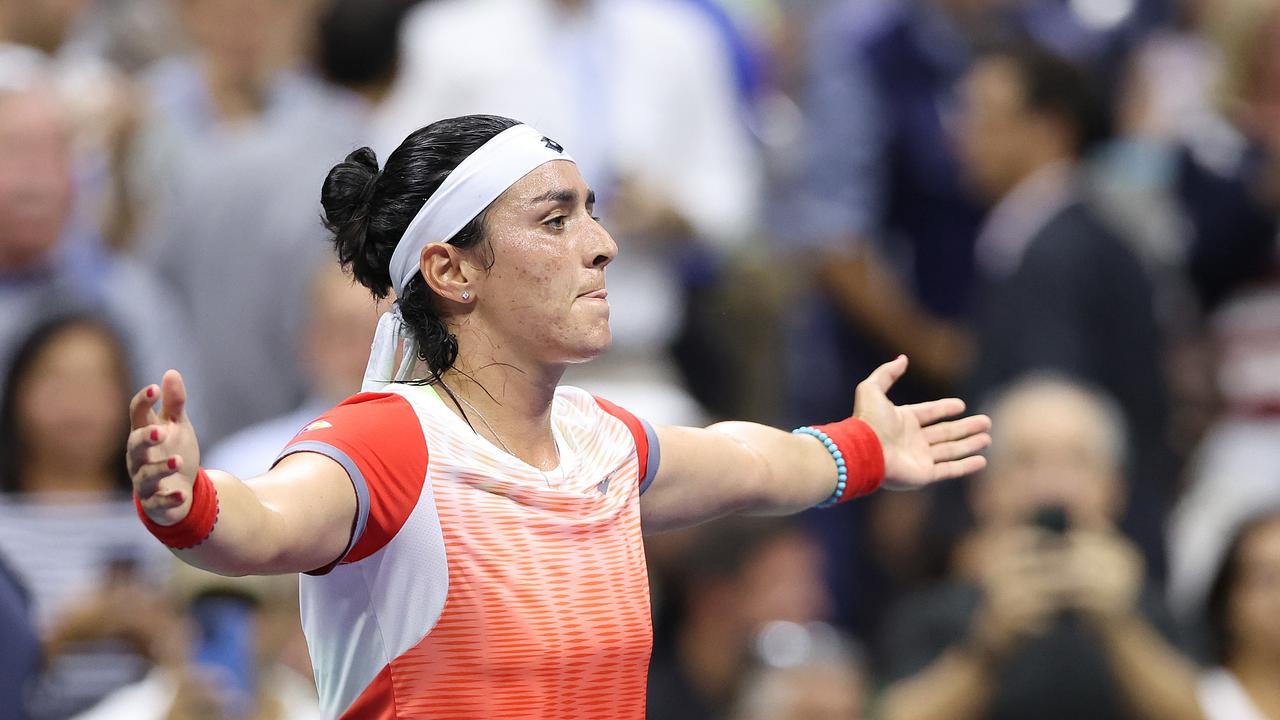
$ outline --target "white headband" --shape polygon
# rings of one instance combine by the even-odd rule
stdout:
[[[399,298],[419,268],[421,250],[431,243],[447,242],[511,186],[537,167],[554,160],[574,161],[559,145],[531,127],[523,124],[514,126],[493,137],[461,162],[447,177],[417,213],[400,239],[390,261],[389,271]],[[389,382],[408,379],[417,354],[417,341],[406,331],[398,303],[379,320],[362,387],[363,392],[379,390]]]
[[[424,204],[407,228],[394,251],[390,263],[390,275],[400,295],[419,268],[419,260],[422,249],[432,243],[447,242],[510,187],[530,172],[545,163],[555,160],[574,161],[559,145],[528,125],[521,124],[512,127],[493,137],[461,162]]]

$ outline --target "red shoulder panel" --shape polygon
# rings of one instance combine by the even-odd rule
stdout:
[[[428,460],[428,449],[417,414],[407,400],[395,393],[363,393],[353,396],[318,418],[300,431],[282,453],[309,451],[325,454],[346,467],[359,496],[363,487],[367,496],[367,514],[360,537],[342,562],[354,562],[370,555],[385,546],[401,528],[416,505],[425,483]],[[336,454],[325,448],[337,449]]]

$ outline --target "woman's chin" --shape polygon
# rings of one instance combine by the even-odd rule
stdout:
[[[587,362],[605,353],[611,345],[612,341],[611,333],[606,324],[602,332],[594,334],[573,350],[568,361],[571,364],[579,364]]]

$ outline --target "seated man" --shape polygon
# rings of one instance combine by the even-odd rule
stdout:
[[[891,682],[883,698],[883,718],[966,720],[980,718],[1146,718],[1166,720],[1201,717],[1195,702],[1195,670],[1154,626],[1165,615],[1154,594],[1145,587],[1141,553],[1115,529],[1125,494],[1121,483],[1125,434],[1121,413],[1108,398],[1065,380],[1042,377],[1022,380],[1003,393],[991,413],[997,433],[985,475],[975,482],[970,499],[976,525],[953,557],[952,580],[908,599],[890,620],[884,650]]]

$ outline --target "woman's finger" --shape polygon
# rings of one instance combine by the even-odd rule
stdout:
[[[927,426],[945,418],[958,415],[964,411],[966,406],[963,400],[956,398],[947,398],[938,400],[902,406],[904,410],[911,412],[922,426]]]
[[[900,354],[897,358],[876,368],[862,383],[878,390],[886,395],[896,381],[905,373],[908,363],[907,357]]]
[[[957,460],[935,464],[932,481],[938,481],[956,478],[979,471],[986,467],[987,462],[985,457],[976,455]]]
[[[155,446],[140,446],[135,448],[131,449],[128,458],[132,467],[137,468],[156,463],[162,463],[168,458],[169,454],[164,448]]]
[[[165,458],[160,461],[140,465],[133,475],[134,491],[140,500],[150,509],[175,507],[181,504],[181,499],[171,505],[172,497],[165,496],[155,501],[161,504],[156,506],[152,501],[160,489],[161,480],[178,473],[174,463],[170,463],[169,458]]]
[[[154,424],[149,424],[133,429],[128,436],[128,445],[130,448],[141,447],[151,447],[162,443],[167,436],[167,432],[162,426]]]
[[[162,390],[163,402],[162,415],[167,421],[177,422],[183,419],[187,395],[186,389],[181,375],[177,370],[169,369],[162,378]]]
[[[974,455],[989,446],[991,442],[991,436],[985,433],[982,433],[951,442],[945,442],[932,445],[930,449],[935,463],[956,460]]]
[[[158,418],[153,411],[154,404],[158,398],[159,387],[155,385],[147,385],[131,398],[129,409],[131,429],[135,429],[158,422]]]
[[[978,415],[947,422],[941,422],[926,427],[923,431],[925,439],[931,444],[957,440],[990,430],[991,426],[990,419],[984,415]]]
[[[130,474],[137,468],[166,459],[169,454],[161,446],[168,435],[166,428],[155,425],[148,425],[131,431],[128,440],[126,456],[127,464]]]

